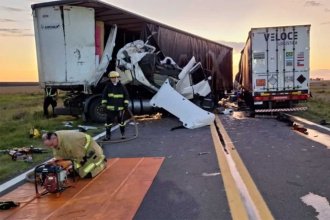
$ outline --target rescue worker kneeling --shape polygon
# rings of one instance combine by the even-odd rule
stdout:
[[[88,177],[93,177],[100,173],[106,166],[106,159],[101,148],[90,135],[78,131],[62,130],[63,131],[50,132],[43,134],[42,139],[44,145],[53,149],[54,161],[56,163],[62,160],[72,160],[74,163],[74,170],[78,173],[81,178]]]

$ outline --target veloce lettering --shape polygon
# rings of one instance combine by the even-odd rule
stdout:
[[[287,32],[277,33],[265,33],[264,36],[266,41],[268,41],[270,37],[271,42],[272,41],[278,41],[293,40],[297,40],[298,38],[298,32],[294,31],[296,32],[289,32],[285,33]]]

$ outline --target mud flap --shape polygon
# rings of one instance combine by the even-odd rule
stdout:
[[[213,122],[215,118],[214,114],[211,113],[200,108],[196,105],[178,93],[170,84],[169,80],[167,79],[156,94],[153,97],[150,101],[150,104],[155,107],[159,107],[163,108],[172,114],[179,118],[179,119],[183,124],[183,126],[187,128],[192,129],[209,125]]]

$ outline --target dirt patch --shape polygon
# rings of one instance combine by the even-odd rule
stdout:
[[[39,93],[43,92],[42,88],[39,86],[0,86],[0,94],[12,94],[23,93],[21,94],[28,93]]]

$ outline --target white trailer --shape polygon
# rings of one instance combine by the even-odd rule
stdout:
[[[252,28],[250,32],[244,48],[241,53],[241,58],[239,66],[239,72],[236,78],[240,85],[246,101],[255,112],[273,112],[292,111],[307,110],[306,106],[300,105],[309,98],[310,72],[310,25],[298,25],[294,26],[269,27],[257,28]]]
[[[134,114],[143,114],[156,107],[163,107],[175,104],[168,95],[168,101],[160,100],[152,103],[148,102],[154,97],[168,78],[178,97],[189,100],[184,102],[186,110],[194,109],[195,103],[204,108],[205,114],[196,115],[188,120],[182,117],[182,108],[170,109],[172,114],[176,115],[189,128],[210,124],[214,120],[214,116],[208,112],[217,101],[212,99],[218,94],[232,89],[232,74],[231,70],[232,58],[232,48],[199,37],[159,23],[97,0],[82,1],[78,0],[63,0],[46,2],[32,5],[37,53],[39,80],[42,87],[56,89],[67,92],[64,102],[64,106],[58,106],[54,109],[56,114],[82,115],[85,119],[97,122],[104,122],[106,117],[104,110],[101,106],[101,93],[108,79],[107,74],[110,70],[116,70],[121,74],[122,84],[126,84],[130,97],[130,108]]]

